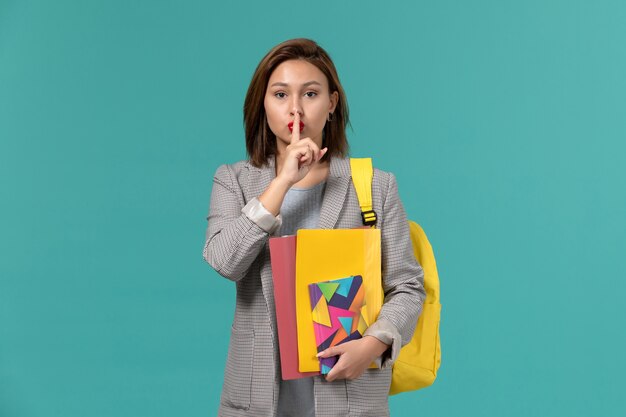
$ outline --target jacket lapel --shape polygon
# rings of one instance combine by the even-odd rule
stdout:
[[[276,177],[275,168],[275,162],[274,157],[270,157],[266,162],[266,164],[260,168],[255,167],[248,162],[250,173],[250,177],[244,192],[246,203],[255,197],[259,196],[267,189],[271,182]]]
[[[350,166],[348,158],[337,158],[335,157],[330,159],[330,170],[323,198],[318,228],[323,229],[333,229],[337,222],[340,213],[344,205],[350,183]]]

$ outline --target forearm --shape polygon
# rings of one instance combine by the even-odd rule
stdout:
[[[219,274],[231,280],[236,281],[240,280],[245,274],[254,260],[263,248],[269,236],[270,235],[242,213],[239,217],[223,228],[206,240],[203,252],[203,256],[206,262],[210,264]]]
[[[420,267],[415,278],[408,279],[400,284],[398,284],[385,294],[385,300],[379,314],[378,319],[392,325],[400,337],[400,347],[409,342],[413,334],[417,320],[421,312],[425,295],[420,279],[424,275]]]
[[[291,186],[287,181],[279,177],[275,177],[271,182],[267,189],[257,198],[262,204],[272,215],[277,216],[280,212],[281,207],[286,194]]]
[[[245,204],[243,194],[239,185],[230,169],[226,164],[217,169],[213,184],[203,256],[206,262],[210,264],[215,270],[223,276],[234,281],[241,279],[262,250],[270,235],[280,227],[280,218],[267,211],[256,197]]]

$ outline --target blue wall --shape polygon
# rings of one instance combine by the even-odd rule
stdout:
[[[348,131],[353,156],[373,156],[376,166],[396,173],[406,210],[429,234],[437,255],[442,287],[442,368],[434,387],[391,398],[392,416],[622,416],[626,347],[624,320],[626,229],[626,104],[626,4],[621,1],[473,1],[402,2],[336,1],[301,2],[115,1],[1,1],[0,8],[0,415],[14,417],[55,416],[70,417],[205,416],[216,415],[234,302],[234,286],[211,270],[201,257],[213,173],[220,164],[244,159],[242,108],[245,91],[259,59],[276,43],[294,37],[312,37],[328,50],[335,61],[348,96],[354,130]]]

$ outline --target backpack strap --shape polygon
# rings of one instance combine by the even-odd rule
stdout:
[[[350,158],[350,162],[352,178],[360,205],[363,223],[365,225],[375,227],[377,219],[376,213],[374,212],[372,204],[372,188],[373,168],[371,158]]]

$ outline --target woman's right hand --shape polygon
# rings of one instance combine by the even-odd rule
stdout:
[[[285,157],[281,171],[277,177],[291,185],[295,184],[304,178],[308,173],[315,162],[320,160],[328,151],[327,147],[320,149],[314,141],[310,137],[300,138],[300,114],[296,110],[292,129],[291,142],[286,148],[285,153]]]

